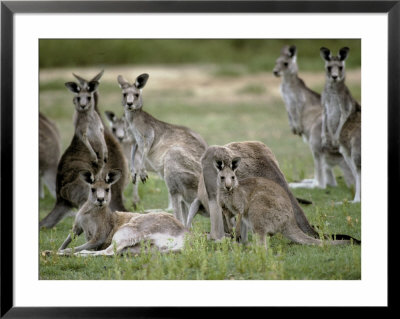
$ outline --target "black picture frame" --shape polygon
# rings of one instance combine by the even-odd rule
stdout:
[[[128,12],[145,13],[217,13],[227,12],[266,13],[388,13],[388,164],[388,211],[399,212],[397,197],[397,186],[399,179],[399,127],[400,69],[399,57],[400,49],[400,1],[1,1],[1,193],[1,220],[1,282],[1,318],[148,318],[167,318],[190,317],[187,312],[194,310],[187,308],[150,308],[76,307],[54,308],[32,307],[34,308],[14,307],[13,298],[13,174],[13,27],[14,14],[19,13],[124,13]],[[227,314],[225,308],[202,308],[195,311],[196,316],[212,314],[218,316]],[[307,308],[290,308],[297,315],[307,312]],[[249,310],[242,308],[234,311],[234,317]],[[388,230],[391,235],[390,228],[395,224],[388,222]],[[381,210],[377,215],[386,213]],[[389,309],[391,302],[389,297],[388,301]]]

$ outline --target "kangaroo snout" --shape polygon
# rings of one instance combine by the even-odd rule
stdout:
[[[277,77],[279,77],[279,71],[275,70],[273,70],[273,74]]]

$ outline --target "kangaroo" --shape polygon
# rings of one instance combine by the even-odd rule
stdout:
[[[343,171],[346,184],[349,186],[355,182],[351,171],[337,147],[322,148],[321,141],[322,116],[323,110],[321,104],[321,96],[307,87],[302,79],[298,77],[297,52],[296,46],[293,45],[289,46],[284,46],[273,70],[274,75],[278,77],[282,75],[281,94],[285,104],[289,120],[289,124],[293,133],[302,137],[305,142],[309,145],[314,159],[314,179],[310,180],[304,180],[299,183],[291,183],[288,185],[292,188],[304,187],[305,188],[326,188],[326,186],[336,186],[337,184],[333,171],[334,165],[339,165]]]
[[[56,202],[52,210],[40,223],[40,227],[50,228],[57,224],[60,220],[74,209],[78,208],[86,202],[88,194],[86,184],[83,183],[79,177],[79,172],[83,170],[93,170],[96,174],[103,165],[99,162],[93,162],[94,158],[87,147],[75,133],[70,144],[63,154],[59,162],[57,170],[56,187]],[[113,193],[109,209],[114,210],[126,211],[123,201],[123,191],[127,182],[128,168],[121,147],[112,135],[108,128],[103,123],[104,131],[104,138],[107,146],[108,154],[108,158],[105,167],[119,168],[122,175],[118,182],[113,185]],[[103,72],[101,72],[89,81],[75,75],[79,82],[79,87],[83,90],[93,85],[92,82],[99,82]],[[94,103],[94,109],[97,114],[100,114],[97,107],[98,101],[98,91],[94,91],[91,101],[85,100],[89,103]]]
[[[305,215],[298,202],[290,190],[285,178],[273,153],[265,144],[255,141],[248,141],[246,142],[235,142],[227,144],[223,146],[210,146],[203,155],[201,159],[202,171],[199,182],[197,197],[190,206],[189,215],[186,227],[190,228],[194,216],[199,212],[206,216],[210,216],[211,225],[210,238],[216,240],[220,240],[230,228],[223,216],[232,216],[229,212],[222,212],[222,209],[217,200],[217,172],[215,169],[214,162],[219,161],[221,166],[231,166],[232,158],[241,157],[241,163],[236,172],[236,176],[239,182],[243,179],[253,177],[264,177],[274,182],[284,189],[291,203],[294,216],[297,223],[302,231],[312,237],[319,238],[319,235],[309,223]],[[241,240],[245,242],[247,239],[247,226],[242,224],[239,229]],[[347,235],[336,235],[336,239],[350,239],[351,237]]]
[[[105,111],[105,114],[110,124],[110,127],[114,136],[119,142],[122,146],[123,152],[128,163],[130,164],[130,160],[132,147],[136,146],[136,150],[134,164],[135,165],[134,170],[135,172],[139,169],[141,162],[140,163],[141,155],[137,147],[137,143],[130,134],[127,134],[126,127],[126,122],[124,114],[119,118],[111,111]],[[139,191],[138,193],[139,183],[133,183],[133,192],[132,196],[134,208],[136,211],[137,205],[140,201]],[[173,210],[170,197],[168,194],[169,202],[167,210]],[[147,164],[145,168],[149,171],[153,171],[152,167]]]
[[[98,81],[91,81],[86,85],[80,86],[74,82],[68,82],[64,84],[69,90],[75,94],[73,101],[75,108],[74,119],[73,119],[75,130],[75,134],[86,147],[89,151],[92,161],[96,164],[102,165],[107,162],[108,152],[104,136],[104,127],[99,114],[94,109],[94,94],[97,90],[99,83]]]
[[[196,197],[199,177],[201,172],[200,158],[208,146],[200,135],[185,127],[162,122],[143,110],[143,101],[142,90],[149,79],[149,74],[140,74],[132,85],[121,76],[118,76],[118,82],[122,91],[122,105],[124,106],[127,129],[137,143],[137,147],[132,147],[131,158],[131,173],[133,182],[136,183],[136,177],[139,176],[143,183],[148,179],[146,167],[148,165],[164,179],[167,186],[175,217],[185,225],[187,217],[189,206]],[[136,159],[136,149],[139,155],[140,165],[138,169],[134,163]]]
[[[89,171],[81,171],[79,174],[80,179],[87,185],[89,195],[87,201],[82,206],[76,215],[72,230],[73,235],[69,234],[61,246],[58,251],[58,255],[68,255],[73,252],[77,255],[112,255],[125,252],[140,253],[140,241],[150,241],[152,246],[163,252],[180,250],[183,246],[185,230],[184,226],[170,214],[164,212],[143,214],[126,212],[112,212],[109,207],[112,191],[110,186],[117,182],[121,175],[120,170],[110,170],[107,174],[101,171],[95,176]],[[79,236],[83,231],[87,242],[75,248],[66,248],[71,243],[73,236]]]
[[[217,196],[219,202],[221,206],[226,208],[235,215],[241,216],[242,223],[245,223],[252,231],[258,235],[261,242],[267,247],[266,236],[275,234],[279,232],[296,243],[311,245],[322,245],[325,243],[333,245],[350,244],[352,240],[332,240],[324,241],[310,236],[302,231],[297,223],[295,218],[291,201],[286,190],[272,180],[260,177],[252,177],[244,179],[239,182],[235,174],[240,162],[240,158],[236,157],[230,159],[231,165],[224,165],[220,160],[214,161],[214,167],[218,173],[217,180],[218,191]]]
[[[345,83],[345,61],[348,56],[349,48],[345,47],[339,50],[338,56],[332,56],[329,49],[322,47],[320,51],[321,56],[325,62],[326,77],[326,81],[321,100],[324,110],[322,125],[322,140],[323,146],[330,139],[334,146],[339,146],[339,151],[343,156],[351,170],[355,179],[355,183],[356,189],[354,198],[352,202],[361,202],[361,106],[352,96]]]
[[[53,197],[56,198],[56,180],[58,160],[59,160],[61,153],[61,143],[59,130],[56,125],[40,112],[39,113],[39,194],[40,198],[44,198],[44,192],[42,179]]]
[[[136,143],[131,136],[127,134],[125,120],[124,115],[119,118],[111,111],[105,111],[106,118],[108,119],[112,133],[116,139],[117,139],[121,146],[126,159],[129,164],[130,162],[130,156],[133,145],[136,147]],[[134,182],[133,186],[132,199],[134,208],[136,211],[137,205],[140,201],[140,197],[139,195],[138,188],[139,184]],[[134,163],[135,167],[134,170],[137,170],[140,166],[140,154],[136,154],[135,162]]]

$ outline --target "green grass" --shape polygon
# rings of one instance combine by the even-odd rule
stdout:
[[[340,279],[361,280],[361,246],[329,247],[300,246],[279,235],[270,238],[267,252],[251,238],[247,247],[225,238],[220,244],[208,241],[205,233],[210,231],[209,219],[196,215],[193,231],[188,235],[185,247],[181,253],[167,254],[152,253],[144,250],[142,254],[132,256],[88,258],[70,257],[41,254],[46,250],[56,251],[70,232],[74,217],[66,217],[52,230],[41,230],[39,236],[39,278],[48,280],[93,279],[113,280],[126,279],[152,280],[157,279],[219,280],[224,279],[285,279],[326,279],[333,280]],[[161,90],[152,90],[149,82],[149,90],[144,89],[145,110],[163,121],[185,125],[200,133],[210,145],[215,144],[221,145],[232,141],[259,140],[265,143],[273,150],[288,181],[294,181],[313,177],[313,161],[307,145],[298,137],[291,134],[285,109],[280,97],[269,96],[270,88],[264,90],[262,84],[252,85],[242,84],[242,94],[232,94],[232,100],[223,102],[202,101],[193,90],[169,90],[167,95]],[[354,190],[346,187],[340,171],[335,170],[339,187],[322,190],[297,189],[293,191],[296,196],[312,200],[312,206],[302,206],[311,224],[318,226],[321,232],[348,234],[356,238],[361,238],[361,205],[347,203],[353,198]],[[43,81],[40,85],[40,110],[56,122],[61,132],[63,149],[67,147],[73,135],[72,118],[73,111],[72,96],[63,86],[63,82],[71,79],[60,79],[57,84]],[[165,208],[169,205],[165,183],[154,174],[150,174],[150,178],[145,185],[141,184],[139,190],[142,201],[137,209]],[[114,110],[118,115],[122,114],[119,88],[114,84],[103,81],[100,88],[100,110]],[[39,211],[41,220],[51,209],[55,201],[46,190],[45,198],[40,200]],[[125,191],[126,206],[132,210],[131,191],[131,183]],[[350,88],[359,101],[361,92],[359,84],[352,84]],[[85,239],[81,235],[69,247],[81,244]],[[333,205],[341,200],[344,205]]]

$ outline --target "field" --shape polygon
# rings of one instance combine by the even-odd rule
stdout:
[[[118,74],[122,74],[132,82],[137,75],[145,72],[150,74],[150,78],[144,90],[144,109],[158,119],[168,122],[187,126],[201,134],[210,145],[216,144],[221,145],[233,141],[259,140],[268,145],[275,154],[286,177],[289,182],[313,177],[313,160],[307,145],[290,131],[286,112],[279,91],[280,79],[273,77],[271,69],[252,72],[237,64],[225,65],[203,63],[199,64],[160,65],[148,64],[107,67],[99,88],[100,98],[99,107],[101,111],[110,110],[121,116],[123,109],[119,90],[116,80]],[[163,255],[144,251],[140,255],[109,258],[105,257],[95,258],[63,257],[53,254],[47,255],[42,251],[49,250],[56,251],[67,236],[73,223],[73,217],[67,217],[52,230],[41,230],[39,237],[40,269],[39,278],[44,280],[65,279],[184,279],[188,280],[257,279],[361,279],[361,246],[329,247],[299,246],[279,235],[270,238],[267,253],[252,240],[246,247],[228,239],[215,243],[207,240],[206,235],[210,228],[209,220],[201,216],[196,216],[193,231],[188,235],[184,250],[180,253]],[[313,204],[303,208],[311,224],[318,226],[321,232],[348,234],[356,238],[361,238],[361,205],[348,203],[353,197],[355,189],[346,188],[340,170],[335,170],[339,186],[322,190],[295,189],[295,196],[311,200]],[[72,94],[65,89],[63,82],[74,80],[72,71],[88,78],[100,72],[99,68],[82,67],[78,68],[41,68],[40,77],[40,111],[58,124],[62,137],[62,148],[66,149],[73,136],[72,116],[74,109],[72,102]],[[141,202],[138,210],[166,208],[168,204],[165,183],[152,173],[148,182],[140,187]],[[317,62],[322,66],[319,71],[312,70],[300,71],[300,75],[311,88],[319,92],[323,89],[324,77],[321,60]],[[361,72],[359,68],[353,68],[347,72],[347,83],[356,99],[361,102]],[[55,201],[46,190],[46,197],[39,201],[40,220],[51,210]],[[131,184],[125,191],[126,206],[132,210],[131,193]],[[85,241],[82,236],[70,244],[71,248]],[[343,201],[342,205],[334,204]]]

